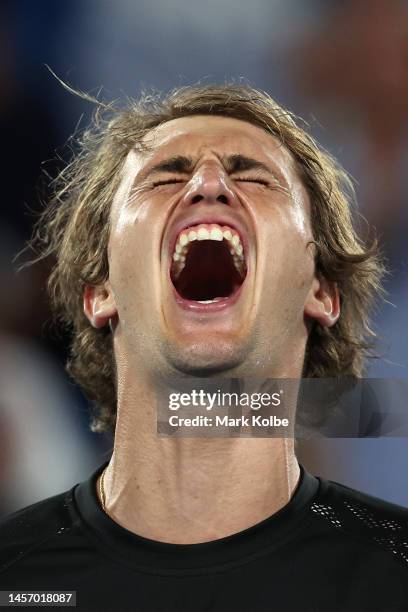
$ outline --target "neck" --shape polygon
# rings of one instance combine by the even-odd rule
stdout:
[[[118,413],[113,454],[103,479],[106,512],[119,524],[138,535],[157,541],[180,544],[189,544],[216,540],[239,532],[266,519],[288,503],[299,480],[299,466],[294,453],[294,440],[290,438],[163,438],[156,435],[155,411],[146,407],[154,406],[154,395],[149,392],[130,394],[128,386],[126,394],[119,394]]]

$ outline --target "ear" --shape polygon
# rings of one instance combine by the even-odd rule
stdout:
[[[109,324],[109,320],[117,315],[117,311],[115,302],[109,282],[108,281],[102,285],[94,286],[87,285],[84,290],[83,301],[84,312],[93,327],[97,328],[101,328]]]
[[[324,327],[331,327],[336,323],[340,315],[340,300],[339,291],[336,283],[328,281],[322,277],[315,277],[314,279],[305,304],[304,312],[305,316],[309,317],[319,323]]]

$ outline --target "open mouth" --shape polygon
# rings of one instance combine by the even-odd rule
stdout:
[[[244,250],[240,237],[236,230],[228,226],[215,224],[200,224],[183,229],[177,238],[174,248],[170,272],[170,277],[179,298],[185,300],[199,304],[215,304],[221,302],[226,303],[232,300],[238,293],[245,279],[247,272]]]

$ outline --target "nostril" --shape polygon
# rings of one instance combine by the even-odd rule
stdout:
[[[204,200],[208,200],[206,196],[201,194],[195,194],[191,199],[191,204],[196,204]],[[228,198],[225,194],[221,194],[217,196],[216,201],[224,204],[228,204]]]

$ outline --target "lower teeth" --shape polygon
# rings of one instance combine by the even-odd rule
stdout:
[[[198,303],[205,304],[214,303],[223,299],[222,297],[218,297],[211,300],[197,300]]]

